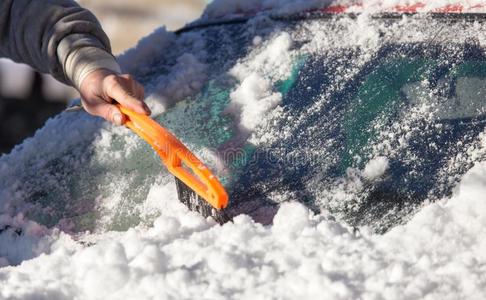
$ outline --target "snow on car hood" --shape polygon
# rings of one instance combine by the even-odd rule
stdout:
[[[377,298],[393,298],[400,299],[430,297],[447,299],[484,297],[485,228],[486,224],[486,203],[483,196],[486,191],[486,164],[482,163],[475,166],[463,179],[453,197],[427,206],[405,225],[397,227],[383,235],[374,235],[365,231],[357,233],[325,214],[315,215],[302,205],[295,202],[282,205],[271,226],[265,227],[244,216],[237,217],[234,222],[219,226],[209,223],[198,216],[187,212],[158,218],[151,228],[132,228],[124,233],[108,233],[96,236],[96,246],[86,247],[74,242],[70,236],[58,231],[45,231],[38,236],[33,225],[22,225],[29,231],[21,239],[2,234],[0,244],[18,253],[27,252],[48,253],[14,267],[0,268],[1,297],[12,299],[102,299],[134,298],[141,299],[164,298],[236,298],[253,299],[256,295],[266,299],[283,299],[321,297],[336,299]],[[4,258],[0,263],[9,264]]]
[[[152,151],[127,129],[112,126],[81,112],[66,112],[50,120],[31,138],[0,159],[0,297],[12,299],[67,299],[242,298],[285,299],[318,297],[335,299],[378,298],[484,298],[486,202],[486,163],[478,161],[486,148],[486,136],[478,135],[476,146],[466,149],[475,164],[457,183],[452,196],[433,203],[427,203],[404,224],[400,224],[383,234],[377,234],[365,227],[353,228],[338,220],[325,209],[317,215],[301,204],[294,194],[279,194],[274,197],[284,199],[271,225],[261,225],[245,215],[237,216],[233,222],[221,226],[190,212],[178,202],[172,178],[163,170]],[[226,143],[223,132],[215,141],[213,136],[201,136],[201,127],[214,132],[233,124],[236,137],[258,146],[290,134],[284,130],[277,132],[271,130],[271,125],[284,115],[281,109],[282,93],[270,89],[271,84],[286,79],[293,70],[288,63],[293,56],[293,36],[280,30],[264,37],[251,35],[258,23],[249,29],[252,43],[261,47],[236,62],[228,58],[233,87],[230,93],[208,89],[215,106],[224,96],[230,101],[219,111],[193,99],[197,108],[178,101],[198,95],[212,71],[206,62],[213,53],[206,51],[205,41],[200,34],[191,32],[179,37],[160,28],[120,58],[125,70],[133,73],[146,87],[149,104],[158,120],[167,125],[224,178],[227,166],[209,145]],[[364,51],[377,48],[380,28],[364,17],[356,21],[342,20],[342,25],[367,29],[365,33],[349,34],[343,44],[359,44]],[[362,173],[368,179],[380,177],[389,167],[387,157],[378,156],[367,164]],[[311,44],[319,52],[337,41],[321,32]],[[197,118],[202,111],[227,116],[208,122]],[[219,43],[230,54],[237,50],[225,46],[228,36],[218,36]],[[341,197],[343,192],[337,188],[326,192]],[[370,58],[365,55],[358,65]],[[411,39],[426,33],[417,32]],[[336,76],[352,76],[345,72]],[[318,30],[319,24],[308,27]]]

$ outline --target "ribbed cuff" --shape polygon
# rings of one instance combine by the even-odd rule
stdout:
[[[73,86],[79,90],[83,81],[89,73],[99,69],[107,69],[117,73],[121,73],[121,68],[112,55],[104,50],[96,47],[84,47],[73,50],[68,56],[64,65],[65,73],[69,80],[72,82]]]

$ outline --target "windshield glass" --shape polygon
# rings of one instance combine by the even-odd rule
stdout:
[[[335,73],[336,57],[318,54],[306,61],[295,84],[285,96],[291,114],[306,115],[295,135],[276,146],[292,153],[301,151],[305,167],[286,166],[277,175],[293,182],[302,177],[301,187],[306,186],[313,198],[339,211],[354,224],[367,224],[372,219],[384,220],[393,212],[396,218],[396,210],[407,210],[427,199],[437,199],[450,193],[452,186],[449,181],[455,172],[461,173],[469,165],[464,160],[450,164],[464,152],[464,145],[470,145],[484,129],[485,103],[483,96],[486,91],[485,65],[481,48],[474,44],[452,45],[416,44],[388,44],[383,46],[342,89],[334,92],[330,79]],[[320,108],[309,113],[309,104],[329,92],[326,100]],[[349,51],[340,53],[347,61],[358,60],[359,55]],[[306,156],[313,151],[319,152],[318,156]],[[286,169],[298,169],[293,174]],[[337,67],[342,64],[342,56]]]
[[[160,30],[119,59],[145,86],[148,103],[155,113],[153,117],[170,130],[215,171],[230,193],[229,214],[247,213],[262,224],[271,222],[276,204],[289,200],[296,200],[317,211],[327,210],[354,226],[368,225],[377,231],[384,231],[405,220],[425,201],[433,201],[449,194],[455,183],[482,155],[468,155],[481,144],[485,109],[483,98],[486,93],[484,41],[476,32],[486,32],[482,23],[458,19],[444,27],[446,21],[420,17],[397,19],[314,18],[281,19],[257,18],[244,22],[195,28],[177,35]],[[177,197],[173,180],[150,147],[127,130],[98,123],[82,112],[62,114],[49,122],[35,137],[0,159],[2,210],[12,215],[19,211],[47,226],[60,226],[76,232],[87,230],[124,230],[139,223],[149,223]]]

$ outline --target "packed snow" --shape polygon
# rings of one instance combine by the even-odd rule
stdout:
[[[10,230],[2,234],[2,264],[6,265],[44,253],[17,266],[5,267],[0,270],[0,296],[9,299],[111,299],[126,298],[149,299],[184,298],[221,299],[227,298],[250,299],[258,298],[267,299],[323,298],[342,299],[408,299],[427,298],[431,299],[484,298],[486,280],[483,275],[486,261],[484,239],[486,220],[486,203],[483,196],[486,191],[486,163],[480,163],[470,170],[458,186],[453,197],[427,206],[405,225],[396,227],[384,235],[375,235],[363,229],[358,232],[336,221],[327,214],[315,215],[299,203],[293,202],[282,204],[271,226],[262,226],[244,215],[236,217],[234,222],[219,226],[181,208],[177,214],[160,216],[150,228],[136,227],[122,233],[107,233],[96,236],[96,244],[88,247],[73,241],[72,237],[57,230],[40,230],[36,226],[25,224],[26,232],[20,239]],[[5,244],[11,253],[4,253]]]
[[[381,181],[390,170],[390,161],[411,139],[414,122],[431,113],[428,107],[418,106],[403,123],[383,129],[379,140],[372,148],[372,156],[361,169],[348,168],[345,175],[329,188],[321,185],[315,193],[320,210],[318,215],[302,204],[297,194],[276,190],[270,197],[282,200],[271,225],[263,225],[243,213],[222,226],[186,209],[178,200],[172,178],[162,169],[154,153],[127,129],[114,127],[81,112],[65,113],[52,119],[31,138],[0,159],[0,298],[11,299],[286,299],[305,298],[356,299],[481,299],[485,297],[486,245],[483,236],[486,227],[486,163],[481,161],[486,150],[486,132],[473,139],[458,156],[452,158],[442,176],[455,187],[451,196],[424,203],[405,220],[381,235],[368,226],[352,227],[331,212],[335,206],[348,205],[353,193],[359,193],[367,181]],[[277,26],[276,32],[259,31],[269,20],[256,17],[245,36],[254,47],[243,54],[230,47],[228,36],[218,35],[220,51],[240,56],[235,61],[229,58],[216,66],[211,62],[210,44],[200,32],[190,32],[178,36],[163,29],[158,30],[120,57],[123,69],[133,73],[146,87],[148,104],[155,112],[153,117],[170,127],[192,149],[223,177],[232,169],[216,149],[245,142],[253,146],[265,145],[293,134],[289,126],[302,123],[327,102],[325,93],[300,116],[287,115],[282,109],[285,91],[274,86],[291,78],[298,52],[294,47],[308,37],[302,32],[292,34]],[[338,68],[330,82],[336,90],[341,88],[340,82],[355,76],[379,46],[382,27],[366,17],[336,21],[348,38],[345,42],[323,30],[318,20],[302,25],[302,31],[312,32],[312,39],[301,48],[310,53],[324,53],[336,45],[359,45],[364,53],[354,66]],[[311,4],[328,5],[328,1],[213,1],[205,15],[219,15],[254,10],[259,7],[307,10]],[[432,26],[426,31],[417,30],[402,38],[412,42],[435,32]],[[312,148],[313,140],[301,148],[316,152],[317,158],[329,153],[333,148]],[[408,19],[391,26],[391,31],[410,25]],[[229,93],[218,87],[219,80],[232,87]],[[214,105],[209,108],[200,94],[209,95]],[[328,128],[306,128],[307,132],[322,132]],[[323,178],[310,179],[307,185],[316,185]],[[465,32],[459,39],[468,39],[470,32]],[[467,172],[458,172],[465,166],[471,166]],[[477,39],[484,48],[484,36]],[[274,129],[280,120],[285,125]],[[221,69],[228,72],[216,76]],[[398,0],[385,2],[396,5]],[[366,32],[356,32],[357,26]],[[393,150],[390,144],[400,145]]]

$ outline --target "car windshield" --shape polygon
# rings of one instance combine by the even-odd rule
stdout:
[[[485,63],[483,49],[475,38],[459,39],[449,36],[440,21],[421,38],[407,39],[407,31],[426,26],[420,19],[395,31],[394,36],[381,44],[367,49],[361,45],[342,46],[334,43],[343,41],[348,33],[340,25],[320,20],[293,26],[287,23],[302,39],[290,61],[288,76],[274,81],[272,89],[282,95],[281,114],[272,119],[274,124],[252,134],[255,140],[265,139],[265,143],[243,143],[238,145],[239,152],[226,156],[225,164],[230,167],[230,181],[227,185],[237,203],[244,203],[248,213],[266,201],[272,204],[274,194],[298,198],[317,210],[324,207],[341,216],[354,225],[373,225],[378,230],[385,230],[421,205],[422,201],[439,199],[450,193],[454,182],[471,164],[471,158],[463,156],[465,147],[474,147],[484,127]],[[328,31],[321,37],[331,45],[319,46],[305,34],[307,28],[317,28]],[[227,93],[225,100],[220,102],[222,111],[230,101],[230,94],[234,86],[220,88]],[[214,95],[220,92],[215,91],[202,97],[214,107]],[[233,136],[227,136],[227,141],[217,143],[221,146],[228,142],[234,146]],[[219,28],[214,30],[235,32],[235,29]],[[260,62],[257,49],[253,60]],[[223,153],[229,149],[223,147]],[[271,69],[268,76],[273,76]]]
[[[227,188],[231,201],[230,210],[233,214],[246,213],[263,223],[271,222],[275,205],[285,200],[297,200],[317,211],[325,209],[354,226],[369,225],[377,231],[384,231],[405,220],[425,201],[433,201],[449,195],[455,183],[480,156],[467,154],[480,145],[485,121],[486,68],[483,43],[476,32],[485,32],[482,23],[459,18],[450,20],[426,17],[367,19],[313,15],[312,17],[272,19],[264,18],[192,28],[174,35],[155,31],[147,45],[159,44],[167,51],[154,51],[142,41],[137,53],[128,51],[120,60],[130,62],[131,71],[146,87],[149,104],[156,113],[155,119],[169,129],[214,169]],[[150,222],[162,207],[152,204],[155,193],[168,198],[175,196],[173,181],[149,146],[125,129],[99,126],[82,113],[64,113],[52,121],[31,140],[2,158],[0,169],[7,180],[1,183],[2,199],[11,204],[8,209],[26,212],[30,218],[50,226],[69,223],[72,230],[122,230],[142,222]]]

